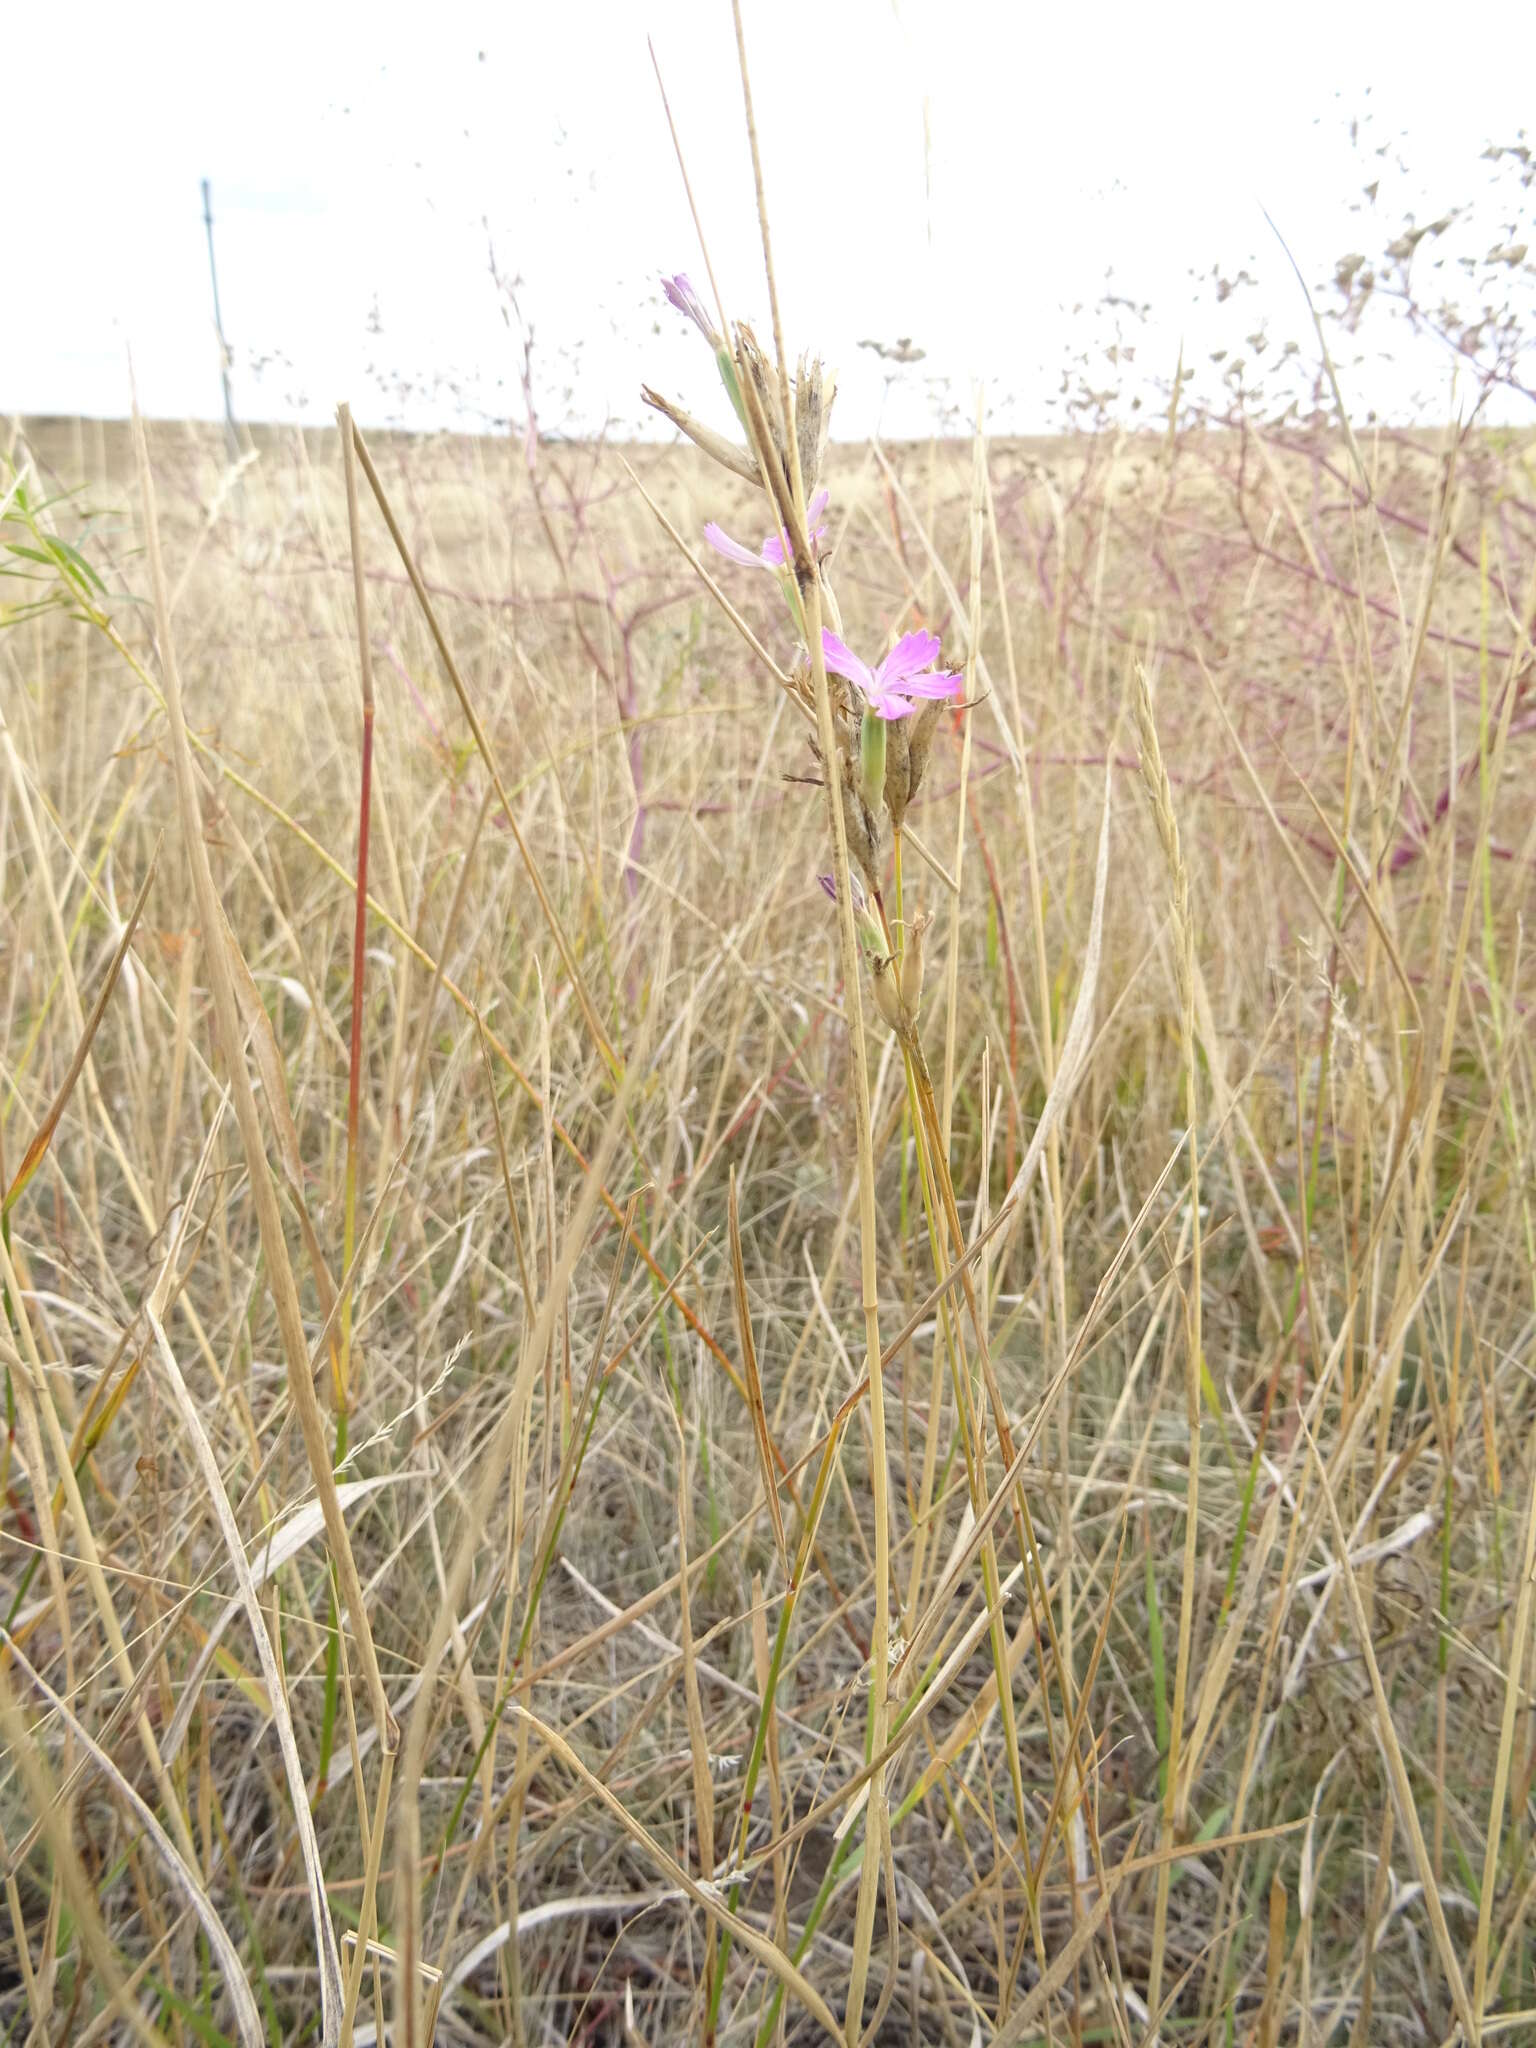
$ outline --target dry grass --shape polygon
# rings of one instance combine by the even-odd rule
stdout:
[[[866,1005],[877,1291],[862,1304],[855,1101],[821,796],[796,709],[667,539],[617,451],[452,439],[370,445],[458,688],[364,480],[358,514],[374,704],[365,946],[353,957],[363,692],[345,480],[337,436],[261,434],[237,477],[212,431],[149,430],[166,588],[159,623],[127,430],[39,421],[12,438],[0,598],[0,1153],[8,1438],[0,1531],[4,2039],[15,2042],[361,2040],[491,2042],[841,2039],[851,1980],[879,2041],[1344,2042],[1525,2038],[1535,2021],[1531,1616],[1536,1472],[1532,865],[1536,855],[1536,453],[1530,439],[1386,435],[1351,449],[1322,429],[831,453],[833,574],[854,646],[931,624],[978,702],[943,726],[910,824],[959,894],[905,848],[904,901],[936,912],[915,1058]],[[763,524],[692,452],[629,449],[636,477],[684,538]],[[884,1345],[891,1652],[886,1718],[868,1714],[877,1540],[864,1340]],[[711,560],[718,582],[777,661],[792,653],[773,583]],[[858,1907],[870,1787],[890,1835]],[[168,663],[174,647],[189,743],[179,798]],[[77,541],[103,588],[42,547]],[[192,810],[213,886],[194,890]]]

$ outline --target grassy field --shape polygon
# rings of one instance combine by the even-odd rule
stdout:
[[[828,561],[848,642],[872,658],[917,624],[939,634],[970,708],[945,710],[881,900],[893,952],[931,912],[916,1030],[891,1030],[816,878],[834,865],[795,632],[775,581],[703,550],[702,523],[759,536],[764,501],[687,450],[373,437],[351,537],[341,435],[257,432],[232,468],[221,432],[149,427],[162,588],[128,428],[42,420],[13,428],[0,484],[0,1112],[7,1436],[0,1532],[1,2037],[10,2043],[428,2041],[719,2041],[1346,2043],[1536,2039],[1532,1593],[1536,1550],[1533,861],[1536,857],[1536,440],[1299,426],[1050,443],[830,449]],[[647,494],[714,575],[757,653],[660,525]],[[358,593],[373,696],[366,784]]]

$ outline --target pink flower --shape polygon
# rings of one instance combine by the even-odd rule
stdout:
[[[903,636],[873,671],[834,634],[824,629],[821,637],[825,667],[853,683],[865,699],[871,712],[878,718],[890,721],[903,718],[914,710],[914,700],[958,697],[963,678],[957,673],[927,672],[941,650],[938,637],[920,630]]]
[[[730,559],[747,566],[765,568],[777,572],[786,567],[786,547],[784,535],[777,532],[765,538],[757,554],[725,534],[717,522],[709,522],[704,529],[705,538],[716,551]],[[813,495],[807,507],[809,536],[813,548],[826,535],[827,527],[823,520],[829,501],[829,492],[823,488]]]
[[[673,306],[691,320],[712,345],[719,346],[718,336],[711,321],[691,282],[684,272],[671,277],[663,276],[661,280],[666,297]]]

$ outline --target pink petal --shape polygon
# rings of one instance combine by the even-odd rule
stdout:
[[[824,628],[822,634],[822,650],[826,667],[853,682],[873,705],[876,692],[875,678],[866,664],[849,650],[835,634]]]
[[[714,340],[713,330],[708,316],[691,282],[684,272],[671,277],[663,276],[661,280],[665,294],[671,304],[691,320],[707,338]]]
[[[934,699],[958,696],[964,680],[958,673],[930,672],[921,675],[905,677],[893,683],[886,683],[886,688],[908,696]]]
[[[902,683],[905,678],[930,666],[940,651],[940,642],[937,636],[924,631],[916,631],[903,636],[883,659],[877,672],[882,683],[895,686]]]
[[[809,538],[813,546],[826,536],[826,523],[817,524],[829,501],[829,492],[824,489],[814,494],[807,507]],[[777,570],[787,566],[787,550],[784,536],[776,532],[765,541],[762,551],[762,559]]]
[[[869,697],[869,706],[874,715],[888,722],[896,721],[909,715],[915,708],[909,698],[892,690],[877,688]]]
[[[704,537],[716,551],[729,559],[750,567],[762,567],[763,557],[753,553],[726,534],[716,522],[708,522],[704,529]]]

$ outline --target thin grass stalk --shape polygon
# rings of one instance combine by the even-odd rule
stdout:
[[[841,781],[833,766],[838,758],[821,637],[823,609],[820,572],[807,542],[806,496],[796,431],[788,414],[792,389],[775,284],[768,217],[739,0],[733,0],[733,16],[782,397],[786,410],[784,438],[789,461],[790,537],[805,605],[819,743],[827,774],[844,996],[854,1082],[860,1201],[861,1284],[867,1370],[870,1388],[874,1539],[874,1622],[871,1639],[869,1725],[871,1748],[877,1755],[885,1750],[890,1616],[889,1481],[879,1319],[874,1165],[860,970],[861,954],[855,928]],[[867,1831],[871,1854],[862,1873],[845,2024],[850,2048],[859,2041],[872,1938],[878,1876],[889,1815],[883,1767],[871,1783]],[[769,477],[766,436],[758,451],[765,486]],[[752,392],[749,380],[743,379],[744,395]]]
[[[1198,1075],[1194,1039],[1194,936],[1187,876],[1167,772],[1163,762],[1144,667],[1136,663],[1134,692],[1142,771],[1169,876],[1173,902],[1175,977],[1180,1006],[1181,1049],[1185,1081],[1191,1230],[1191,1250],[1185,1388],[1186,1425],[1189,1439],[1179,1617],[1162,1820],[1162,1860],[1158,1869],[1146,2003],[1156,2012],[1161,2000],[1174,1836],[1184,1820],[1186,1797],[1181,1773],[1181,1746],[1192,1653],[1193,1609],[1198,1553],[1198,1519],[1202,1401],[1202,1233],[1200,1213],[1198,1133]]]
[[[310,1373],[307,1341],[255,1097],[246,1063],[230,962],[219,941],[224,925],[203,835],[171,629],[152,478],[142,421],[135,411],[135,435],[152,581],[155,595],[177,793],[198,909],[209,942],[207,958],[218,1033],[226,1063],[259,1226],[267,1275],[283,1341],[290,1399],[299,1418],[307,1458],[324,1514],[328,1544],[354,1628],[378,1738],[387,1750],[399,1739],[383,1688],[367,1608],[344,1520],[337,1501],[334,1473]]]
[[[483,1013],[470,995],[443,969],[442,964],[379,898],[371,892],[367,898],[368,911],[427,973],[440,976],[442,987],[462,1013],[484,1029],[487,1045],[533,1107],[542,1111],[546,1105],[534,1082],[500,1036],[485,1026]],[[279,804],[224,759],[203,735],[187,730],[189,747],[216,763],[221,777],[262,809],[349,889],[355,887],[356,876]],[[727,1353],[686,1298],[679,1297],[678,1310],[745,1403],[747,1391]],[[166,710],[166,697],[104,614],[94,614],[90,622],[98,625],[162,712]],[[590,1164],[562,1118],[551,1117],[552,1135],[583,1172],[590,1171]],[[667,1274],[638,1232],[630,1241],[657,1281],[666,1286]],[[599,1197],[614,1223],[622,1223],[624,1213],[612,1193],[603,1187]],[[210,1361],[214,1357],[198,1326],[200,1346]],[[525,778],[512,793],[522,790],[532,778]]]
[[[375,701],[352,425],[349,405],[342,403],[337,413],[342,449],[361,681],[362,715],[346,1135],[342,1268],[349,1270],[355,1247],[367,913]],[[348,1421],[353,1306],[350,1288],[341,1303],[337,1424],[337,1460],[345,1456]]]
[[[967,1626],[954,1650],[946,1656],[936,1650],[913,1688],[894,1714],[886,1762],[918,1731],[1004,1608],[1023,1573],[1023,1565],[1015,1565],[999,1589],[999,1597]],[[860,1776],[835,1799],[847,1807],[824,1873],[790,1957],[795,1964],[804,1960],[838,1883],[862,1864],[866,1845],[855,1834],[856,1806],[878,1763],[870,1758]],[[777,1838],[763,1854],[780,1853],[822,1819],[834,1801],[813,1809]],[[932,1780],[921,1774],[918,1783],[907,1793],[892,1815],[892,1837],[932,1788]],[[766,2048],[782,2003],[782,1987],[774,1986],[758,2026],[755,2048]]]
[[[352,562],[362,690],[362,728],[344,1175],[343,1272],[351,1271],[355,1250],[366,941],[367,895],[375,703],[367,618],[366,585],[362,561],[350,409],[345,403],[338,406]],[[335,1419],[335,1463],[339,1469],[347,1456],[352,1346],[353,1290],[347,1285],[340,1299],[338,1342],[333,1358],[333,1400]],[[327,1649],[316,1782],[322,1795],[327,1783],[336,1721],[340,1652],[340,1597],[333,1576],[329,1589],[332,1630]],[[366,1834],[367,1812],[364,1804],[359,1812],[359,1824]]]
[[[108,2012],[120,2014],[131,2036],[146,2048],[168,2048],[164,2036],[145,2018],[131,1982],[125,1978],[100,1916],[95,1887],[82,1868],[67,1808],[60,1799],[46,1763],[15,1700],[5,1670],[0,1667],[0,1732],[52,1854],[55,1881],[68,1901],[84,1949],[107,1997]]]
[[[966,816],[972,752],[972,719],[963,717],[953,867],[956,888],[951,900],[945,998],[943,1057],[942,1132],[945,1158],[950,1154],[957,1031],[961,930],[964,908],[961,890],[966,837]],[[986,447],[984,436],[985,401],[983,392],[978,389],[973,441],[970,513],[969,603],[963,694],[967,703],[973,699],[980,628],[983,523],[982,512],[985,489]]]
[[[636,1081],[637,1063],[632,1062],[622,1077],[596,1153],[560,1247],[552,1245],[549,1284],[522,1350],[511,1392],[484,1451],[482,1468],[466,1504],[466,1527],[445,1580],[441,1608],[424,1649],[419,1690],[407,1724],[397,1797],[395,1913],[399,1934],[396,1980],[397,2016],[406,2048],[426,2048],[431,2039],[421,1998],[421,1842],[420,1783],[437,1676],[452,1633],[496,1490],[501,1485],[534,1383],[552,1347],[557,1316],[593,1220],[603,1180],[615,1156]]]
[[[935,1207],[941,1203],[946,1227],[953,1233],[957,1259],[964,1261],[965,1245],[944,1148],[946,1140],[932,1111],[932,1089],[916,1031],[900,1034],[911,1130],[918,1157],[920,1183],[935,1277],[942,1278],[946,1269],[943,1233]],[[964,1454],[972,1509],[979,1521],[985,1508],[984,1445],[976,1420],[971,1386],[946,1301],[939,1306],[939,1317],[956,1403],[957,1431]],[[1033,1870],[1005,1629],[999,1612],[989,1632],[1019,1844],[1020,1866],[1028,1877]],[[994,1538],[989,1528],[980,1547],[984,1589],[990,1606],[996,1603],[1000,1579]],[[1030,1930],[1041,1970],[1046,1964],[1036,1884],[1026,1883]],[[960,1276],[983,1355],[986,1342],[968,1271]],[[896,888],[898,929],[901,925],[899,834],[897,834]],[[937,1434],[937,1414],[930,1420],[930,1438]],[[951,970],[956,956],[952,945]]]
[[[512,808],[495,755],[441,627],[417,565],[403,535],[363,437],[353,425],[352,441],[428,626],[444,671],[454,690],[497,795],[518,850],[595,1045],[615,1081],[621,1076],[622,1063],[601,1025],[565,930]]]
[[[366,1839],[364,1887],[360,1906],[356,1946],[347,1972],[339,2048],[351,2048],[364,1968],[377,1920],[377,1897],[393,1779],[394,1755],[383,1751],[374,1808]],[[383,1999],[378,2000],[378,2020],[382,2039]]]
[[[1028,1836],[1028,1819],[1005,1625],[1000,1606],[1001,1579],[994,1534],[987,1528],[980,1550],[984,1594],[994,1613],[989,1636],[1005,1756],[1014,1807],[1021,1870],[1026,1874],[1027,1917],[1039,1967],[1046,1968],[1044,1937]],[[957,1408],[957,1430],[964,1452],[971,1508],[979,1522],[986,1509],[985,1452],[962,1348],[957,1342],[949,1301],[939,1310]],[[918,1085],[917,1061],[910,1046],[903,1046],[914,1138],[918,1157],[929,1243],[936,1276],[945,1270],[943,1231],[937,1211],[942,1199],[937,1183],[948,1171],[924,1116]],[[965,1246],[959,1241],[956,1256],[963,1256]]]
[[[726,1896],[729,1913],[737,1913],[743,1884],[737,1872],[744,1858],[759,1775],[766,1751],[767,1735],[797,1604],[846,1426],[861,1396],[857,1389],[837,1411],[825,1442],[814,1485],[805,1508],[792,1571],[786,1583],[742,1786],[741,1804],[728,1863],[731,1874]],[[732,1932],[728,1923],[721,1934],[718,1956],[706,2011],[704,2038],[709,2045],[716,2040],[720,2006],[731,1949]]]
[[[30,1662],[7,1631],[5,1643],[30,1680],[77,1739],[134,1816],[167,1873],[197,1919],[220,1965],[220,1977],[234,2010],[237,2029],[246,2048],[264,2048],[261,2021],[235,1945],[213,1907],[195,1866],[190,1866],[162,1828],[151,1809],[117,1765]]]

